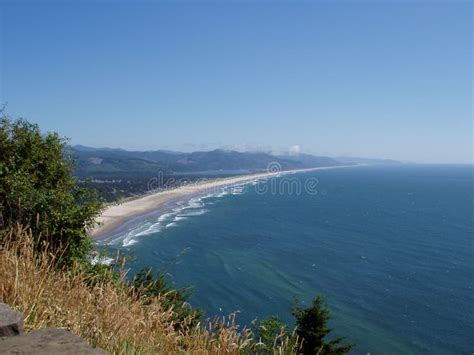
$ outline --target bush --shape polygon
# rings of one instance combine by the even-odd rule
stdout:
[[[21,119],[13,121],[4,116],[0,120],[0,229],[8,230],[18,225],[28,226],[32,231],[35,243],[38,247],[45,242],[54,250],[62,249],[61,263],[70,263],[74,260],[84,260],[92,248],[92,243],[86,232],[95,225],[95,216],[101,211],[101,203],[91,191],[77,186],[73,175],[74,161],[66,148],[66,140],[53,133],[42,134],[38,126]]]

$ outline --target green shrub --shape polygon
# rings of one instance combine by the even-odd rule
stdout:
[[[31,228],[35,242],[38,246],[47,242],[52,251],[61,250],[61,262],[66,264],[76,260],[85,260],[92,248],[92,243],[86,231],[94,225],[96,215],[100,212],[102,204],[90,190],[77,187],[73,174],[74,166],[73,158],[66,149],[66,140],[53,133],[42,134],[38,126],[21,119],[13,121],[4,115],[0,120],[0,229],[7,230],[19,225]]]

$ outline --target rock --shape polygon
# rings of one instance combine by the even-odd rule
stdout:
[[[0,354],[37,354],[41,355],[70,354],[87,354],[102,355],[107,353],[101,349],[90,347],[84,340],[63,329],[48,328],[37,330],[14,337],[8,337],[0,338]]]
[[[27,333],[23,333],[23,314],[14,310],[9,306],[0,302],[0,354],[54,354],[107,354],[102,349],[90,347],[84,340],[63,329],[48,328],[37,330]]]
[[[14,336],[19,335],[23,332],[23,319],[24,317],[22,313],[13,310],[9,305],[0,302],[0,337],[10,337]]]

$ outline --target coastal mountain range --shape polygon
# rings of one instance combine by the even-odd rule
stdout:
[[[142,175],[153,175],[160,171],[166,174],[213,173],[221,172],[230,174],[243,173],[266,170],[269,164],[278,163],[282,170],[310,168],[312,167],[340,165],[342,163],[330,158],[301,154],[297,156],[288,155],[278,156],[262,152],[241,152],[218,149],[210,151],[200,151],[188,153],[161,150],[151,151],[128,151],[121,149],[99,148],[93,148],[81,146],[70,147],[77,160],[77,166],[76,175],[81,176],[92,176],[97,177],[114,174],[120,175],[130,173]]]
[[[144,176],[153,175],[160,171],[166,174],[221,173],[227,174],[246,173],[266,170],[270,163],[278,163],[282,170],[311,168],[325,166],[333,166],[360,163],[354,158],[347,159],[341,158],[334,159],[329,157],[306,154],[284,155],[276,155],[264,152],[241,152],[218,149],[210,151],[184,152],[177,152],[164,150],[148,151],[129,151],[121,149],[105,148],[94,148],[77,145],[69,147],[77,161],[76,175],[83,177],[88,176],[97,177],[115,175],[131,174]]]

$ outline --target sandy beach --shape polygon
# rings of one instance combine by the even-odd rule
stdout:
[[[189,184],[172,189],[149,194],[113,205],[107,206],[97,220],[100,224],[89,234],[94,238],[100,238],[114,231],[127,221],[132,218],[141,216],[160,208],[169,201],[186,198],[200,193],[215,192],[225,187],[248,182],[254,180],[282,175],[321,170],[347,167],[349,166],[333,166],[329,167],[320,167],[308,169],[303,169],[260,173],[243,175],[232,177],[209,180]]]

